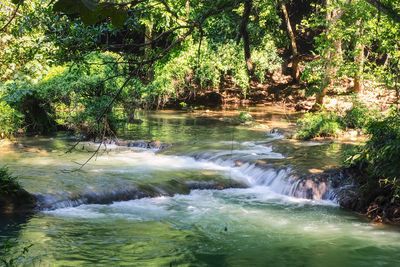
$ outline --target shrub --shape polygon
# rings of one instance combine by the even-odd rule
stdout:
[[[305,114],[304,118],[298,120],[297,124],[299,127],[296,133],[295,138],[304,140],[308,140],[317,137],[322,137],[337,136],[341,132],[342,128],[339,122],[341,118],[335,114],[331,113],[323,112],[318,113],[309,113]]]
[[[353,104],[352,108],[346,111],[341,122],[342,122],[342,124],[345,128],[356,129],[364,129],[367,123],[371,120],[377,117],[377,111],[370,108],[367,108],[363,103],[358,100],[356,96],[353,96],[352,102]]]
[[[110,78],[123,71],[121,66],[114,64],[104,64],[104,62],[113,62],[119,60],[115,54],[108,52],[106,53],[91,53],[83,59],[90,64],[72,64],[48,68],[45,74],[41,74],[41,82],[35,82],[24,80],[17,80],[8,82],[3,85],[4,94],[0,103],[0,111],[3,106],[15,111],[15,119],[23,120],[23,125],[27,127],[28,131],[43,133],[56,129],[56,124],[92,135],[102,132],[104,122],[97,123],[98,116],[104,111],[108,126],[114,129],[115,119],[111,109],[105,111],[112,98],[126,79],[122,77]],[[135,85],[133,81],[126,86],[124,93],[135,90]],[[123,99],[130,99],[121,97],[116,102],[120,105]],[[7,132],[15,131],[18,127],[11,127]]]
[[[9,106],[5,101],[0,100],[0,139],[5,137],[9,137],[21,127],[23,115],[14,109]]]
[[[238,115],[238,119],[240,123],[251,122],[253,121],[253,117],[248,113],[250,112],[245,112],[243,111]]]
[[[371,136],[365,145],[346,152],[346,156],[343,162],[343,166],[355,168],[358,172],[357,181],[363,189],[366,196],[369,196],[371,202],[378,194],[384,193],[392,202],[399,198],[400,186],[399,180],[400,176],[400,113],[397,111],[393,111],[390,115],[383,119],[371,120],[366,126],[367,133]]]
[[[21,190],[21,187],[17,180],[17,178],[11,175],[9,172],[7,167],[0,167],[0,194],[9,195],[15,194]]]

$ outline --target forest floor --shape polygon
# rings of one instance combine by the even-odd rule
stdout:
[[[307,85],[302,82],[297,83],[293,82],[291,77],[280,72],[275,72],[266,79],[265,83],[251,82],[250,89],[245,94],[242,89],[235,86],[229,76],[225,77],[224,82],[217,88],[210,87],[202,93],[198,93],[195,98],[192,96],[184,102],[194,106],[233,108],[238,108],[250,106],[264,106],[279,105],[291,110],[301,112],[307,112],[312,108],[315,102],[315,96],[307,96]],[[366,80],[364,83],[364,88],[363,92],[358,94],[358,101],[375,110],[381,112],[386,110],[396,102],[396,91],[385,89],[381,84],[371,81]],[[324,107],[327,111],[342,112],[351,108],[353,98],[351,78],[334,83],[329,89],[328,93],[324,100]]]

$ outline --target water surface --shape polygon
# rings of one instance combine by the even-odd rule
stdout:
[[[0,150],[0,162],[7,165],[18,176],[26,189],[40,197],[42,211],[30,216],[3,216],[0,220],[0,242],[10,241],[11,249],[4,257],[17,257],[26,245],[34,244],[17,262],[22,266],[396,266],[400,264],[400,230],[394,227],[373,225],[363,218],[342,210],[328,196],[321,199],[305,199],[296,191],[297,185],[290,175],[293,170],[304,172],[338,166],[338,157],[346,146],[336,142],[293,142],[276,133],[235,125],[225,118],[236,114],[220,114],[205,117],[194,114],[171,112],[152,112],[139,114],[144,121],[142,125],[130,125],[121,130],[120,135],[127,139],[160,140],[174,145],[165,151],[145,150],[109,146],[81,171],[67,172],[77,167],[76,162],[84,162],[95,147],[87,143],[80,144],[72,154],[63,153],[75,141],[64,135],[49,137],[32,137],[18,140],[25,147]],[[246,187],[220,190],[196,190],[186,191],[177,185],[199,183],[222,183],[232,180]],[[282,125],[287,126],[295,119],[284,114],[256,113],[257,119],[276,120]],[[135,194],[136,190],[157,193],[149,197],[122,201],[130,194]]]

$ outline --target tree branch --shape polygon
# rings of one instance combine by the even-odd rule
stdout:
[[[365,1],[376,8],[380,11],[381,11],[398,23],[400,23],[400,14],[397,13],[397,12],[387,5],[378,0],[363,0]]]
[[[19,1],[13,14],[9,20],[0,30],[0,32],[4,31],[7,27],[12,21],[16,16],[19,8],[22,2],[23,1]]]

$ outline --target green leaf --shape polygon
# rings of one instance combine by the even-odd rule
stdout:
[[[113,7],[108,6],[104,6],[101,8],[99,8],[98,12],[100,13],[103,18],[110,17],[113,25],[118,28],[122,28],[128,17],[127,16],[127,12],[124,10]]]
[[[118,28],[122,28],[124,25],[127,19],[127,14],[126,12],[122,10],[118,10],[116,9],[112,14],[111,16],[110,14],[111,21],[114,26]]]
[[[92,25],[100,21],[103,18],[96,12],[94,12],[86,8],[84,8],[79,12],[82,22],[86,25]]]
[[[95,4],[93,1],[89,0],[81,0],[81,1],[85,7],[92,11],[95,11],[97,8],[96,2]]]
[[[24,0],[12,0],[11,2],[16,5],[20,4],[21,6],[23,4]]]
[[[81,5],[82,7],[82,2],[79,0],[59,0],[54,4],[53,9],[56,12],[63,12],[67,14],[70,14],[79,13],[80,9]]]
[[[125,10],[121,9],[108,5],[96,5],[96,3],[91,0],[59,0],[54,4],[53,9],[56,12],[63,12],[67,14],[79,14],[80,17],[83,23],[87,25],[91,25],[96,23],[108,17],[110,17],[113,25],[118,28],[122,28],[127,19],[127,13]]]

